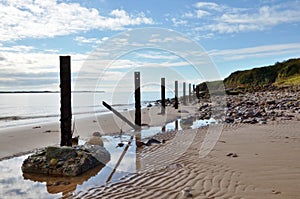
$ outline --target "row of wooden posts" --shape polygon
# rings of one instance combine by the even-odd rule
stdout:
[[[60,121],[61,125],[61,141],[60,146],[72,146],[72,132],[71,128],[72,124],[71,98],[71,56],[60,56],[60,72],[61,106],[61,117]],[[136,130],[140,129],[141,125],[141,88],[140,84],[141,80],[140,76],[140,72],[134,72],[135,95],[135,121],[133,125],[130,121],[115,110],[109,105],[103,101],[103,105]],[[166,79],[161,77],[161,114],[165,115],[166,102],[165,89]],[[178,97],[178,81],[175,81],[175,101],[174,108],[178,109],[179,104]],[[183,82],[183,104],[186,105],[187,103],[186,88],[186,84],[187,83]],[[192,103],[192,91],[191,84],[189,84],[189,90],[188,101]],[[193,85],[193,91],[195,91],[195,85]]]

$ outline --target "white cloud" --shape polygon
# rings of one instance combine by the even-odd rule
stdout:
[[[178,26],[187,24],[189,22],[186,20],[184,20],[173,18],[171,20],[174,26]]]
[[[174,55],[170,54],[162,53],[163,52],[157,53],[151,53],[147,52],[149,53],[137,53],[136,56],[140,58],[153,59],[157,59],[159,60],[163,59],[167,59],[171,60],[178,59],[178,57]]]
[[[296,54],[300,53],[300,43],[291,43],[289,44],[266,45],[248,48],[237,49],[217,50],[216,50],[209,52],[209,55],[214,57],[216,59],[220,59],[228,61],[229,60],[239,60],[249,58],[255,58],[271,56],[275,55]]]
[[[206,11],[202,10],[197,10],[196,12],[196,16],[197,18],[201,18],[205,16],[210,15],[210,13]]]
[[[208,26],[207,28],[212,31],[215,31],[221,33],[234,33],[250,31],[259,30],[264,30],[271,27],[281,24],[286,23],[300,22],[300,13],[298,9],[300,2],[296,7],[284,5],[266,6],[260,7],[257,11],[253,12],[249,10],[235,9],[235,12],[230,12],[224,13],[219,17],[215,18],[215,23]]]
[[[111,11],[109,16],[102,16],[97,9],[83,7],[77,3],[60,3],[55,0],[38,0],[34,1],[28,0],[5,0],[0,3],[0,16],[1,20],[0,27],[0,41],[5,41],[16,40],[24,38],[45,38],[76,33],[93,29],[102,29],[117,30],[129,26],[144,24],[153,24],[153,19],[146,17],[144,13],[140,13],[136,15],[132,15],[123,10],[119,10],[119,9]]]
[[[81,43],[88,44],[92,44],[96,45],[100,44],[104,41],[108,39],[108,37],[104,37],[100,39],[96,38],[87,38],[82,36],[78,36],[73,40],[78,42]]]
[[[227,5],[223,4],[219,4],[211,2],[199,2],[194,4],[193,9],[188,11],[182,15],[182,19],[197,20],[195,23],[188,23],[188,27],[194,30],[198,29],[197,34],[200,32],[215,32],[224,34],[231,33],[247,32],[256,31],[262,31],[273,27],[281,24],[292,23],[300,22],[300,13],[298,8],[300,7],[300,1],[296,1],[294,2],[289,2],[264,6],[253,8],[247,8],[231,7]],[[198,21],[199,18],[204,20]],[[179,21],[180,19],[176,20]]]
[[[201,9],[214,10],[218,11],[222,11],[224,8],[224,7],[218,4],[211,2],[199,2],[195,4],[195,7]]]

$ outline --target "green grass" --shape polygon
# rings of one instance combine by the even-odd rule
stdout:
[[[280,80],[275,82],[274,85],[276,86],[280,86],[295,85],[300,85],[300,75],[296,75],[298,76],[294,76]]]

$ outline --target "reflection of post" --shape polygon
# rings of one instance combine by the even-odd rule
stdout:
[[[135,134],[136,141],[136,171],[139,171],[141,168],[141,153],[142,149],[139,147],[137,147],[138,145],[138,141],[140,144],[141,140],[141,133],[140,131],[136,131],[136,136]]]
[[[60,145],[63,146],[72,146],[72,139],[71,122],[72,118],[71,105],[71,57],[69,56],[60,56],[60,78],[61,98],[61,120],[60,118],[61,124],[61,141]]]
[[[175,81],[175,106],[174,104],[175,109],[178,109],[178,81]]]
[[[176,120],[175,123],[175,130],[178,131],[178,120]]]
[[[165,113],[165,78],[161,78],[161,114],[164,115]]]
[[[141,126],[141,106],[140,89],[140,72],[136,72],[134,73],[135,85],[135,124],[139,126]]]
[[[106,181],[107,183],[110,182],[113,176],[117,169],[124,157],[129,147],[130,146],[133,139],[133,137],[132,135],[128,143],[125,147],[122,153],[115,166],[113,170],[109,176]]]
[[[183,82],[183,104],[186,105],[186,84],[187,83]]]
[[[191,92],[191,83],[189,83],[189,103],[193,102],[192,101]]]

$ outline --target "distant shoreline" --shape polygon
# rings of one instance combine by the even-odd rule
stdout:
[[[0,91],[0,94],[13,94],[32,93],[36,94],[37,93],[60,93],[60,91]],[[72,93],[105,93],[105,91],[72,91]]]

